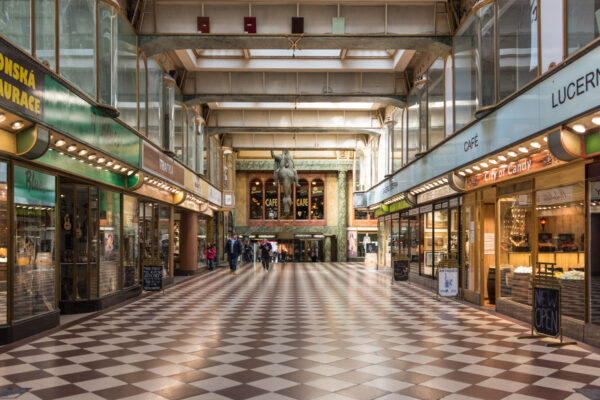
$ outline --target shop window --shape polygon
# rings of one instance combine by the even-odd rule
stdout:
[[[477,36],[477,21],[475,17],[471,17],[466,20],[464,24],[454,37],[454,93],[455,115],[455,129],[457,130],[470,122],[473,118],[476,107],[476,85],[477,79],[476,62]],[[409,109],[409,118],[411,117],[411,113]],[[409,101],[409,108],[411,104]]]
[[[453,134],[454,130],[454,104],[453,65],[453,60],[452,55],[448,55],[445,60],[444,73],[444,93],[445,115],[445,136],[447,137]]]
[[[8,204],[8,182],[7,163],[3,162],[0,162],[0,325],[3,325],[7,323],[7,310],[8,258],[8,245],[9,241],[8,230],[9,223]]]
[[[321,179],[316,179],[311,182],[311,197],[310,201],[311,207],[311,219],[315,219],[320,220],[324,219],[324,214],[325,210],[324,205],[324,192],[325,188],[324,183]]]
[[[396,260],[399,254],[400,226],[399,214],[395,213],[392,217],[391,234],[391,250],[390,248],[391,256],[391,260]]]
[[[59,5],[59,26],[60,48],[59,52],[60,62],[60,73],[65,79],[85,92],[93,98],[96,98],[96,55],[96,30],[89,27],[96,27],[96,0],[60,0]]]
[[[14,166],[15,244],[15,252],[13,284],[13,320],[18,321],[47,312],[55,310],[55,238],[56,232],[55,217],[56,177],[20,166]]]
[[[299,183],[300,187],[296,189],[296,219],[301,220],[307,220],[309,217],[309,182],[305,179],[299,179]]]
[[[139,131],[143,134],[147,135],[147,65],[145,56],[140,52],[138,55],[139,73],[138,77],[139,87],[138,114],[139,124],[138,122]]]
[[[365,211],[354,209],[354,220],[371,220],[375,219],[374,212],[375,211]]]
[[[263,187],[262,183],[259,179],[255,179],[250,182],[250,208],[249,206],[250,219],[258,220],[263,219]]]
[[[474,259],[475,261],[475,250],[476,246],[475,237],[475,220],[474,207],[471,205],[462,206],[463,228],[463,262],[462,287],[472,291],[476,290],[478,279],[476,273]]]
[[[357,239],[357,232],[355,231],[347,231],[347,258],[349,259],[353,259],[357,257],[358,257],[358,251],[357,246],[358,248]]]
[[[402,167],[403,157],[403,143],[404,123],[405,115],[407,111],[405,107],[401,109],[397,109],[394,113],[394,127],[393,131],[392,152],[392,173],[398,170]]]
[[[421,255],[420,254],[420,219],[418,214],[410,215],[410,212],[408,218],[409,240],[409,248],[410,270],[418,274],[419,268]]]
[[[174,125],[173,146],[174,156],[180,160],[183,160],[183,157],[184,131],[186,128],[186,121],[183,121],[187,118],[185,109],[182,104],[176,103],[174,110]]]
[[[434,250],[433,255],[433,265],[434,269],[432,275],[437,278],[438,263],[448,257],[449,243],[448,233],[449,221],[449,212],[447,208],[434,211],[433,216],[433,229],[434,233],[433,238],[433,246]]]
[[[503,196],[498,200],[499,216],[500,246],[499,251],[499,261],[500,297],[510,297],[514,301],[525,304],[531,304],[531,294],[530,283],[532,272],[531,246],[533,229],[532,222],[532,212],[531,208],[532,200],[531,192],[522,192]],[[489,273],[485,280],[491,281]],[[487,287],[493,286],[489,283]]]
[[[116,49],[117,59],[112,61],[117,66],[115,67],[116,75],[115,79],[117,84],[116,91],[116,102],[115,106],[120,112],[120,119],[135,129],[139,129],[138,122],[138,109],[137,105],[138,97],[138,89],[137,85],[138,81],[137,54],[137,37],[135,32],[131,27],[123,15],[119,14],[115,21],[116,29]]]
[[[265,219],[269,220],[273,220],[278,219],[278,184],[272,179],[268,179],[265,184]]]
[[[477,10],[477,14],[479,27],[479,42],[477,46],[478,57],[477,62],[478,67],[477,104],[477,109],[493,105],[496,101],[495,94],[495,87],[494,83],[496,71],[495,52],[496,47],[495,38],[495,5],[492,3],[483,6]]]
[[[420,214],[420,231],[422,234],[422,250],[420,264],[420,274],[430,277],[433,277],[433,271],[435,259],[437,255],[433,252],[434,248],[433,244],[434,238],[433,232],[434,222],[434,215],[431,211]]]
[[[229,148],[223,151],[223,190],[231,191],[235,191],[235,165],[233,149]]]
[[[192,109],[188,109],[187,126],[187,139],[186,150],[187,154],[186,159],[186,163],[190,169],[195,170],[197,161],[196,162],[197,153],[197,136],[196,132],[197,132],[195,115]]]
[[[584,271],[585,267],[585,217],[584,198],[585,187],[583,183],[536,191],[536,205],[538,229],[538,236],[537,241],[538,253],[535,273],[540,273],[557,278],[561,285],[561,294],[562,300],[561,307],[563,315],[582,320],[584,319],[585,305],[584,301],[585,297]]]
[[[27,52],[31,53],[31,2],[28,0],[5,0],[0,3],[0,32],[15,44]]]
[[[499,99],[503,99],[519,89],[537,77],[538,58],[537,5],[529,0],[498,0],[498,91]]]
[[[589,275],[590,279],[590,322],[600,326],[600,235],[600,181],[593,181],[589,183],[589,228],[590,236],[589,240],[590,246],[589,250],[590,260],[588,264],[590,269]]]
[[[117,290],[119,286],[120,241],[120,227],[121,201],[120,194],[115,192],[105,190],[101,190],[100,195],[100,280],[99,284],[101,297]]]
[[[205,133],[206,126],[203,120],[196,120],[197,134],[197,153],[196,172],[203,175],[206,173],[207,153],[207,137]]]
[[[444,119],[444,62],[442,58],[438,58],[432,65],[428,71],[428,93],[427,97],[428,105],[428,114],[429,144],[430,148],[438,144],[445,138]]]
[[[197,233],[198,249],[198,265],[202,266],[207,264],[207,253],[208,249],[207,234],[207,220],[200,216],[198,218],[198,229]]]
[[[416,154],[420,152],[420,94],[422,85],[414,88],[411,92],[408,98],[408,130],[407,134],[408,158],[407,162],[413,161],[416,157]]]
[[[163,264],[163,277],[171,276],[171,268],[170,257],[171,244],[170,237],[171,215],[171,207],[159,205],[158,208],[158,230],[159,256]]]
[[[378,264],[383,265],[385,265],[385,257],[384,244],[386,236],[385,225],[385,221],[383,217],[382,217],[378,219],[378,247],[377,245],[378,251]]]
[[[384,246],[384,265],[387,267],[391,267],[392,255],[392,222],[391,217],[389,214],[385,219],[385,226],[384,235],[385,233],[384,241],[385,239]]]
[[[366,189],[365,180],[365,175],[366,171],[365,166],[365,154],[363,150],[357,150],[355,154],[353,175],[354,181],[354,191],[363,191]]]
[[[400,216],[399,227],[398,252],[398,254],[404,258],[408,259],[409,255],[410,244],[409,227],[409,222],[407,213]]]
[[[564,23],[563,24],[564,15],[563,0],[545,0],[538,11],[541,24],[541,38],[540,42],[541,62],[542,73],[548,71],[552,65],[560,63],[563,59],[564,44],[565,40]]]
[[[589,0],[585,1],[577,0],[567,0],[567,41],[568,55],[571,55],[579,50],[594,40],[599,37],[599,28],[600,15],[598,12],[600,9],[600,0]]]
[[[148,80],[147,92],[148,102],[147,106],[148,112],[147,120],[148,118],[147,134],[148,138],[156,144],[162,147],[163,143],[162,135],[163,127],[162,118],[163,114],[162,109],[163,87],[162,83],[163,77],[163,73],[159,64],[151,58],[147,58]]]
[[[139,230],[138,207],[138,199],[132,196],[124,195],[123,198],[123,288],[131,287],[139,282],[138,255],[138,245],[139,241],[138,234]]]
[[[35,44],[36,42],[35,56],[41,63],[47,63],[50,69],[56,70],[56,44],[55,40],[56,36],[56,18],[55,0],[35,0]]]

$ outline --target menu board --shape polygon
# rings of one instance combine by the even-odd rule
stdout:
[[[161,265],[143,265],[143,290],[148,291],[158,291],[162,290],[163,266]]]
[[[394,260],[393,264],[394,268],[394,280],[399,281],[404,281],[408,280],[409,272],[409,262],[408,258],[403,260]]]

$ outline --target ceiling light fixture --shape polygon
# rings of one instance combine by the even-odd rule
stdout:
[[[56,147],[60,147],[62,146],[66,143],[65,140],[60,139],[56,141],[55,144]]]
[[[464,177],[465,175],[466,177],[466,173],[463,171],[459,171],[458,174]]]
[[[465,169],[466,172],[470,174],[474,173],[473,172],[473,170],[469,168]]]
[[[519,147],[518,150],[522,153],[528,153],[529,149],[528,151],[527,147],[521,146],[523,147]]]
[[[542,146],[537,142],[533,142],[532,141],[531,146],[537,149],[538,149]]]
[[[83,149],[79,151],[78,154],[80,156],[85,156],[83,155],[87,154],[87,150],[85,149]]]
[[[516,154],[514,151],[510,151],[507,153],[509,157],[513,157],[513,158],[517,156],[517,152]]]
[[[74,151],[78,148],[74,145],[71,145],[67,147],[67,151],[70,152]]]
[[[97,160],[98,163],[104,163],[106,161],[105,158],[101,157],[100,156]]]
[[[6,114],[4,112],[0,112],[0,123],[4,122],[6,119]]]
[[[473,168],[473,170],[478,171],[481,169],[479,166],[475,165],[471,168]]]
[[[127,172],[127,176],[131,176],[134,172],[133,170],[130,170]]]
[[[96,159],[97,156],[95,154],[91,154],[87,156],[88,160],[92,160]]]
[[[498,160],[502,161],[506,161],[507,159],[505,156],[501,155],[499,157],[498,155]]]
[[[110,167],[111,166],[115,163],[112,161],[108,161],[106,164],[106,166]]]
[[[579,123],[574,125],[573,126],[573,130],[574,130],[579,133],[584,133],[586,132],[586,128],[583,124]]]
[[[484,168],[486,168],[490,165],[485,162],[481,162],[483,163],[480,163],[480,166]]]
[[[493,159],[490,159],[488,162],[493,165],[496,165],[497,163],[497,161]]]
[[[114,170],[117,170],[121,168],[122,167],[118,164],[115,164],[113,167]]]
[[[597,116],[593,117],[591,121],[596,125],[600,125],[600,116]],[[0,121],[1,123],[1,119]]]

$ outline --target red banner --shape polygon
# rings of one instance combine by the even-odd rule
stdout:
[[[544,150],[542,152],[514,161],[467,178],[467,189],[472,189],[482,185],[490,184],[499,181],[512,178],[526,174],[561,163],[561,161],[557,159],[551,154],[549,150]]]

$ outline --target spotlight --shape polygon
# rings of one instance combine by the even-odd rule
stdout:
[[[112,161],[108,161],[106,164],[106,166],[110,167],[111,166],[115,163]]]
[[[474,173],[473,172],[473,170],[469,168],[465,169],[466,172],[470,174]]]
[[[67,151],[70,152],[74,151],[78,148],[74,145],[71,145],[67,147]]]
[[[91,154],[87,156],[88,160],[92,160],[96,159],[97,156],[95,154]]]
[[[117,170],[121,168],[122,167],[118,164],[115,164],[113,167],[114,170]]]
[[[506,161],[507,159],[505,156],[501,155],[499,157],[498,155],[498,160],[502,161]]]
[[[480,167],[475,165],[476,166],[471,167],[474,169],[472,170],[479,171],[481,168]]]
[[[105,162],[105,158],[101,157],[100,156],[97,160],[98,164],[99,162],[100,164]]]
[[[516,157],[517,155],[518,154],[513,151],[510,151],[507,153],[509,157]]]
[[[497,161],[493,159],[490,159],[488,162],[493,165],[496,165],[497,163]]]
[[[133,174],[135,172],[132,170],[130,170],[127,172],[127,176],[129,176]]]
[[[24,124],[23,121],[19,120],[17,121],[16,121],[11,124],[11,128],[14,130],[18,130],[22,128],[23,128]]]
[[[582,124],[578,123],[578,124],[573,125],[573,130],[574,130],[579,133],[585,133],[586,131],[586,127]]]
[[[479,164],[481,165],[480,166],[484,168],[487,168],[489,165],[487,163],[483,162]]]
[[[592,118],[592,123],[594,123],[596,125],[600,125],[600,116],[596,116]],[[0,118],[0,123],[1,121],[1,116]]]
[[[459,171],[458,174],[464,177],[465,175],[466,177],[466,173],[463,171]]]
[[[528,153],[529,150],[525,147],[519,147],[518,151],[519,150],[522,153]]]
[[[538,149],[542,146],[537,142],[533,142],[532,141],[531,146],[537,149]]]
[[[79,151],[78,154],[80,156],[85,156],[83,155],[87,154],[87,150],[83,149]]]
[[[122,167],[120,171],[123,172],[125,172],[127,169],[127,167]]]
[[[56,141],[55,144],[56,147],[60,147],[62,146],[66,143],[65,140],[60,139]]]

